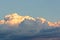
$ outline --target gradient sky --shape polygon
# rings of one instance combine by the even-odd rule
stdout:
[[[21,15],[28,15],[34,17],[43,17],[47,19],[47,20],[54,21],[60,20],[60,0],[0,0],[0,19],[1,19],[6,15],[11,13],[15,13],[15,12],[20,14]]]

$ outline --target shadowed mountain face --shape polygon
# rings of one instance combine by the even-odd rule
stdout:
[[[17,14],[13,14],[5,16],[4,20],[0,20],[0,40],[60,40],[60,22],[52,22],[45,20],[47,19],[41,18],[35,18],[28,16],[20,16]]]

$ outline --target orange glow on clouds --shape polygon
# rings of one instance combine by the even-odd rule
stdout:
[[[15,13],[10,15],[5,16],[5,17],[7,21],[5,21],[5,23],[10,24],[12,25],[21,23],[24,19],[23,16],[19,16],[19,15]]]
[[[48,25],[51,26],[57,27],[60,26],[60,23],[56,22],[52,23],[54,22],[48,22]]]
[[[0,24],[4,24],[5,21],[4,20],[0,20]]]
[[[12,25],[19,24],[25,20],[26,19],[36,21],[36,19],[32,17],[28,16],[21,16],[16,13],[13,14],[7,15],[6,15],[4,19],[5,20],[0,20],[0,24],[7,24]],[[42,22],[40,23],[45,23],[47,21],[49,23],[46,23],[50,26],[56,27],[60,26],[60,22],[52,22],[45,20],[47,19],[41,18],[38,17],[38,19]]]
[[[46,19],[42,18],[39,18],[38,16],[39,21],[40,20],[42,24],[46,22]]]
[[[13,25],[21,23],[23,21],[25,20],[23,19],[34,20],[35,22],[35,19],[29,16],[20,16],[16,13],[10,15],[6,15],[5,18],[6,21],[4,22],[7,24]]]

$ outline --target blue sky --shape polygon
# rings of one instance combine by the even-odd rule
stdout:
[[[34,17],[43,17],[47,19],[47,20],[54,21],[60,20],[60,0],[0,0],[0,19],[1,19],[6,15],[11,13],[15,13],[15,12],[20,14],[21,15],[28,15]]]

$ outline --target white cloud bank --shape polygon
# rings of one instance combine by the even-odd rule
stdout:
[[[40,37],[41,38],[42,37],[42,38],[45,38],[45,37],[48,38],[48,37],[60,37],[60,22],[51,22],[43,18],[39,18],[39,17],[35,18],[29,16],[21,16],[21,15],[19,15],[17,13],[13,13],[13,14],[7,15],[4,17],[4,20],[0,20],[0,40],[17,40],[18,39],[18,40],[25,40],[23,38],[27,39],[26,38],[31,38],[32,37],[32,38],[35,37],[36,38],[36,37]],[[25,38],[25,37],[27,37]]]

